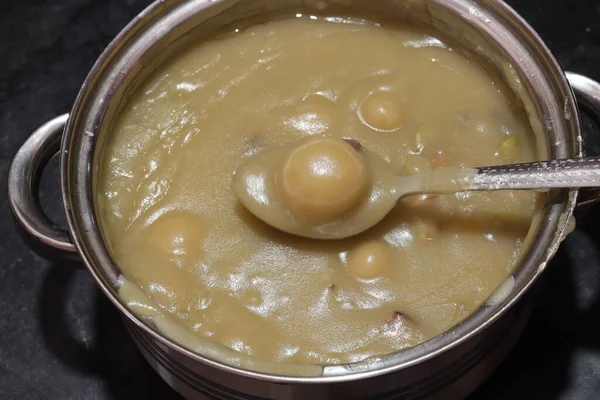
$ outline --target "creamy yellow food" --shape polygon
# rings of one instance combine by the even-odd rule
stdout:
[[[533,134],[522,112],[511,103],[507,88],[498,79],[429,32],[410,26],[387,27],[332,18],[292,18],[247,28],[191,47],[159,68],[126,106],[107,144],[98,183],[99,208],[104,234],[114,257],[127,280],[140,287],[157,306],[174,317],[188,331],[257,358],[288,363],[340,363],[356,361],[413,346],[447,330],[475,310],[511,272],[517,260],[535,208],[535,195],[529,192],[461,193],[453,195],[423,195],[404,198],[382,222],[363,234],[343,240],[325,241],[299,238],[274,229],[256,218],[237,202],[231,188],[232,173],[251,156],[266,149],[311,136],[324,138],[353,138],[389,162],[399,175],[451,166],[473,166],[532,161],[536,158]],[[333,217],[315,206],[310,190],[324,190],[291,164],[281,169],[281,183],[296,211],[320,219]],[[324,198],[336,204],[332,211],[352,208],[369,181],[350,154],[338,149],[349,166],[355,193],[345,194],[338,181],[330,181]]]

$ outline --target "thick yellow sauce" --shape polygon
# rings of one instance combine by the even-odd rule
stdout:
[[[478,166],[535,160],[534,139],[526,119],[510,105],[507,88],[478,65],[427,32],[411,27],[383,28],[376,25],[297,18],[258,25],[190,48],[156,71],[125,108],[107,144],[98,186],[103,229],[112,253],[127,280],[136,285],[187,331],[260,359],[296,363],[334,363],[351,362],[413,346],[444,331],[473,312],[512,271],[534,212],[535,194],[527,192],[459,193],[455,195],[419,196],[404,199],[379,225],[359,236],[334,242],[303,239],[279,232],[258,220],[237,202],[231,188],[232,173],[254,153],[312,135],[354,138],[389,162],[400,173],[407,174],[448,166]]]

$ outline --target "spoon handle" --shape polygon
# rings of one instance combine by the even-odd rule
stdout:
[[[470,182],[471,190],[525,189],[577,188],[582,187],[600,187],[600,158],[596,157],[563,159],[528,163],[476,168],[477,173],[472,177]]]

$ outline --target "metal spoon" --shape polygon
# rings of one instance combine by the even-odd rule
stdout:
[[[371,190],[365,201],[352,212],[337,220],[315,225],[309,221],[292,215],[281,202],[274,186],[272,174],[273,168],[292,144],[266,150],[252,157],[237,170],[233,179],[233,190],[237,197],[246,208],[256,216],[268,224],[283,231],[300,236],[318,239],[340,239],[358,234],[370,228],[379,222],[393,209],[400,198],[407,196],[421,194],[444,194],[468,191],[511,190],[533,189],[539,190],[566,188],[600,187],[600,158],[595,157],[572,159],[564,159],[517,164],[471,168],[451,167],[411,175],[399,176],[386,161],[354,140],[347,140],[357,151],[361,152],[371,171]]]

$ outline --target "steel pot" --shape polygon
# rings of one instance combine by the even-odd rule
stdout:
[[[305,399],[334,398],[421,399],[425,398],[458,399],[467,396],[495,369],[517,339],[529,314],[533,295],[531,288],[568,232],[578,194],[576,190],[550,192],[540,218],[531,233],[528,247],[503,294],[480,307],[473,315],[447,332],[419,346],[367,362],[346,365],[322,366],[316,376],[296,376],[258,372],[227,364],[194,353],[166,337],[149,321],[135,315],[118,297],[119,271],[108,251],[99,228],[94,198],[97,162],[120,106],[144,79],[161,63],[188,43],[206,38],[220,28],[242,20],[286,13],[346,13],[370,17],[414,20],[431,25],[479,57],[506,80],[526,109],[533,128],[539,135],[540,150],[552,158],[581,157],[582,149],[579,115],[572,89],[583,107],[600,118],[600,85],[580,75],[564,73],[539,37],[526,22],[500,0],[245,0],[159,0],[141,13],[121,32],[100,57],[86,79],[70,114],[56,118],[35,131],[15,156],[9,174],[9,199],[14,216],[34,250],[47,257],[82,261],[103,291],[122,313],[131,335],[150,364],[173,388],[188,398],[247,399]],[[37,196],[38,179],[45,164],[58,151],[60,155],[62,198],[68,224],[68,232],[60,230],[42,213]],[[595,201],[597,192],[586,201]]]

